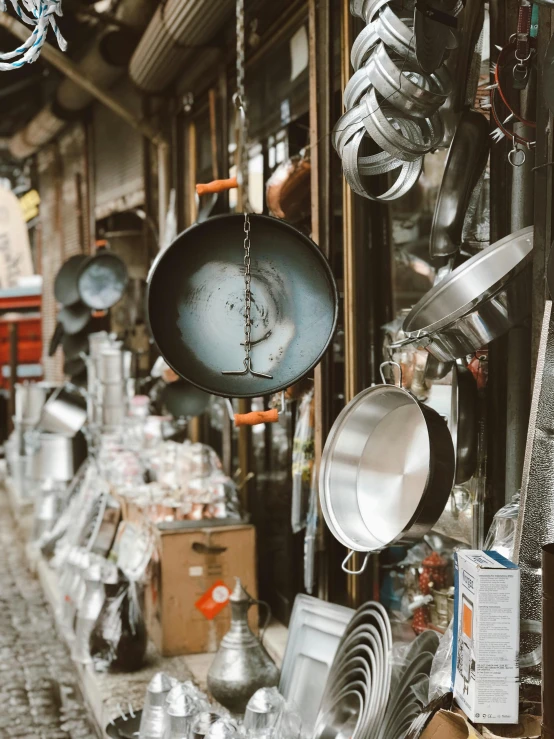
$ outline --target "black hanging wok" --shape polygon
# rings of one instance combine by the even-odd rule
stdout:
[[[186,230],[155,260],[149,276],[147,302],[151,333],[164,359],[175,372],[206,392],[228,397],[245,398],[271,394],[291,386],[303,377],[317,364],[328,347],[335,329],[338,301],[336,285],[329,264],[315,243],[287,223],[268,216],[251,214],[251,347],[252,368],[257,372],[268,374],[272,378],[258,377],[252,374],[221,374],[226,371],[244,370],[244,319],[245,313],[244,260],[244,214],[233,214],[213,217]]]
[[[208,408],[211,396],[193,385],[182,380],[166,384],[161,393],[161,400],[166,410],[175,418],[184,418],[195,417],[203,414]]]

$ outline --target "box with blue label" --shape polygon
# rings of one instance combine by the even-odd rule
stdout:
[[[516,565],[494,551],[464,550],[455,553],[455,597],[453,630],[452,681],[454,698],[470,720],[479,723],[517,723],[519,702],[519,626],[520,572]]]

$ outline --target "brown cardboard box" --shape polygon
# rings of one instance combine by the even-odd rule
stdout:
[[[482,735],[461,715],[445,710],[440,710],[433,718],[422,733],[421,739],[482,739]]]
[[[214,527],[161,529],[155,526],[154,534],[157,541],[157,553],[151,566],[150,585],[146,588],[145,603],[146,621],[151,638],[164,656],[216,651],[221,639],[229,629],[231,610],[229,604],[212,620],[208,620],[195,606],[196,601],[218,581],[223,581],[232,591],[237,575],[252,598],[257,598],[255,527],[249,525],[236,525]],[[257,628],[257,607],[252,607],[249,613],[250,625],[253,630]]]

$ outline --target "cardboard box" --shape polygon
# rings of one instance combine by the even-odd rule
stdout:
[[[520,574],[517,566],[495,552],[487,552],[476,550],[466,550],[455,553],[455,596],[453,634],[452,679],[454,698],[472,722],[491,724],[517,724],[519,712],[519,623]]]
[[[439,710],[431,720],[421,735],[421,739],[483,739],[481,734],[461,715],[445,710]]]
[[[145,609],[147,625],[151,638],[164,656],[210,652],[216,651],[221,639],[229,629],[231,610],[228,604],[212,619],[207,618],[195,605],[200,598],[219,582],[223,582],[231,592],[235,584],[235,577],[240,577],[243,585],[253,598],[257,598],[256,555],[255,528],[251,525],[235,525],[211,527],[174,527],[167,529],[153,527],[156,540],[156,554],[151,565],[150,583],[145,592]],[[249,612],[250,628],[257,630],[257,607],[253,606]]]

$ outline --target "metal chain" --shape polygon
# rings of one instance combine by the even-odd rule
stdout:
[[[250,239],[250,222],[248,213],[245,213],[244,230],[245,237],[244,240],[244,263],[245,271],[244,275],[245,303],[245,324],[244,328],[245,344],[245,360],[250,361],[251,339],[251,292],[250,288],[251,284]]]
[[[244,266],[244,286],[245,308],[244,337],[244,344],[245,354],[243,364],[244,370],[222,371],[223,375],[242,375],[251,374],[257,377],[272,379],[273,376],[269,374],[256,372],[252,366],[251,349],[252,345],[251,334],[251,270],[250,247],[251,249],[250,234],[251,225],[250,223],[249,214],[245,211],[244,216],[244,256],[243,260]],[[265,340],[270,336],[271,331],[268,331],[265,335],[253,343],[257,344]]]
[[[237,173],[242,199],[242,209],[246,212],[250,209],[248,201],[248,157],[247,144],[248,138],[247,109],[245,87],[245,21],[244,0],[236,0],[236,91],[233,99],[236,110],[236,155]]]
[[[245,33],[244,0],[236,0],[236,42],[237,88],[233,99],[236,110],[236,158],[239,189],[242,194],[242,207],[244,211],[244,295],[245,303],[244,346],[245,354],[243,364],[245,369],[234,371],[223,371],[222,374],[237,375],[251,374],[258,377],[272,379],[272,375],[255,372],[252,367],[251,348],[251,292],[250,227],[248,193],[248,178],[247,125],[245,91]],[[271,332],[268,332],[265,336],[254,343],[258,343],[267,339]]]

